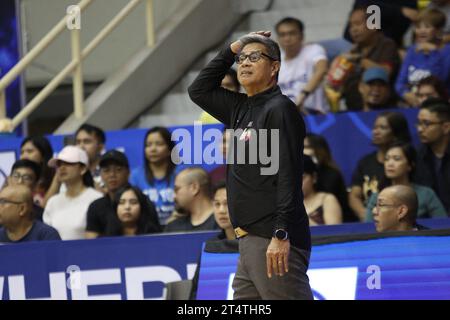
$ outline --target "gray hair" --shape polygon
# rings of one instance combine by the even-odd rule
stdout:
[[[259,43],[263,45],[264,45],[267,50],[267,54],[272,58],[277,61],[281,61],[281,55],[280,48],[277,42],[273,40],[268,37],[256,34],[252,35],[246,35],[240,38],[239,40],[242,44],[242,48],[251,43]]]

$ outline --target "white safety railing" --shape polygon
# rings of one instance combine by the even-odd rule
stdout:
[[[12,126],[15,128],[30,115],[33,111],[37,109],[46,98],[71,74],[73,78],[73,86],[74,114],[76,118],[82,118],[85,112],[84,107],[83,76],[82,67],[83,62],[89,55],[142,1],[146,1],[146,16],[147,46],[152,47],[155,43],[153,0],[131,0],[94,38],[84,49],[81,48],[80,39],[81,28],[71,28],[71,38],[72,60],[12,119]],[[0,119],[6,118],[6,88],[45,50],[67,27],[67,22],[74,17],[69,13],[62,20],[6,74],[0,80]],[[76,8],[79,9],[78,15],[96,0],[81,0]]]

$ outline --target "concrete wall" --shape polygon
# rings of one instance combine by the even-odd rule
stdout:
[[[87,82],[97,82],[103,80],[127,61],[137,52],[144,47],[146,40],[145,0],[141,3],[118,28],[96,49],[86,61],[84,67],[84,74]],[[57,22],[64,16],[69,5],[77,4],[79,0],[21,0],[21,11],[22,27],[25,47],[30,49],[46,35]],[[70,34],[67,29],[57,39],[26,71],[26,83],[27,87],[40,86],[45,84],[71,60]],[[87,45],[100,30],[127,4],[130,0],[94,0],[81,16],[82,40],[83,47]],[[161,29],[180,8],[188,3],[197,0],[154,0],[155,22],[156,29]]]

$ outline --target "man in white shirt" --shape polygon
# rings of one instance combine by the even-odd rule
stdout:
[[[278,82],[283,94],[287,96],[295,102],[301,112],[305,114],[324,114],[330,110],[322,85],[322,81],[328,70],[328,64],[326,52],[319,44],[304,44],[304,27],[302,22],[295,18],[288,17],[281,20],[275,27],[278,37],[278,41],[282,50],[282,62]]]

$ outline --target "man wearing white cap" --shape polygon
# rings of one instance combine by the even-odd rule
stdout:
[[[67,146],[54,158],[49,161],[49,167],[56,167],[56,175],[59,182],[64,183],[67,188],[65,192],[62,192],[50,198],[44,210],[43,219],[45,223],[57,229],[62,239],[67,240],[83,239],[86,226],[86,220],[87,210],[89,206],[93,201],[102,197],[103,195],[94,189],[93,177],[88,169],[89,165],[88,157],[85,151],[76,146]]]

